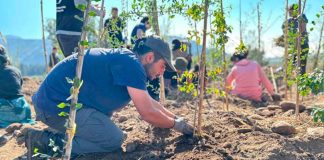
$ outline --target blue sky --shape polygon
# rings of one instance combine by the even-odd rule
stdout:
[[[1,0],[0,3],[1,8],[0,13],[0,17],[1,21],[0,26],[0,31],[4,35],[14,35],[30,39],[41,39],[40,0],[9,0],[7,1]],[[262,23],[265,31],[262,34],[263,47],[266,51],[268,57],[278,56],[282,55],[283,49],[273,46],[272,39],[282,34],[281,25],[283,21],[285,0],[264,0],[261,7],[262,11]],[[230,40],[226,48],[228,52],[232,52],[234,48],[239,42],[239,0],[224,0],[224,6],[226,7],[227,17],[226,15],[227,21],[233,28],[233,33],[230,34]],[[249,31],[256,30],[257,28],[256,5],[259,0],[242,0],[242,19],[244,26],[244,37],[249,35]],[[160,17],[160,25],[162,29],[168,26],[169,30],[169,34],[174,35],[186,36],[188,31],[193,28],[191,27],[186,19],[180,16],[176,16],[176,18],[169,21],[166,16]],[[309,21],[316,20],[315,14],[321,10],[321,6],[324,5],[324,0],[308,0],[305,11]],[[44,0],[44,15],[45,19],[51,18],[55,18],[56,4],[56,0]],[[107,10],[107,14],[106,19],[109,15],[110,7],[115,6],[121,9],[122,7],[121,1],[117,0],[106,0],[105,6]],[[316,49],[317,43],[319,36],[318,26],[314,31],[310,33],[311,49]],[[137,22],[131,21],[130,20],[128,32],[130,32],[132,28]],[[256,44],[257,40],[253,38],[249,38],[247,42]],[[202,23],[198,23],[198,30],[202,29]],[[290,3],[298,2],[295,0],[289,0]],[[129,6],[133,0],[129,0]],[[308,30],[312,25],[308,24]]]

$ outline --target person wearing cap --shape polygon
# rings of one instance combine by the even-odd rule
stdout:
[[[126,106],[132,100],[136,108],[142,119],[156,127],[167,128],[171,128],[186,135],[193,135],[193,127],[182,118],[178,117],[149,96],[146,87],[146,82],[147,78],[154,79],[163,74],[165,70],[176,70],[171,62],[171,52],[168,44],[159,37],[150,36],[136,42],[133,52],[125,48],[115,49],[92,48],[87,50],[84,57],[82,77],[83,83],[78,96],[78,103],[82,103],[83,107],[77,111],[76,118],[77,129],[73,141],[72,155],[96,152],[113,152],[120,149],[124,139],[124,135],[120,128],[113,123],[111,117],[114,112]],[[28,153],[32,152],[34,148],[38,148],[40,153],[44,153],[52,154],[52,150],[48,146],[50,138],[59,146],[63,146],[61,139],[64,137],[66,117],[57,116],[61,111],[68,112],[69,108],[60,109],[56,106],[62,102],[69,103],[66,99],[70,96],[70,91],[71,85],[66,81],[66,77],[72,79],[75,77],[75,70],[77,62],[77,54],[65,59],[52,70],[45,79],[38,90],[32,98],[36,113],[37,119],[52,128],[58,131],[58,133],[54,133],[47,131],[30,129],[25,136]]]
[[[57,48],[55,47],[53,47],[52,52],[50,55],[49,62],[49,67],[52,68],[58,63],[59,63],[60,59],[58,53],[57,52]]]
[[[187,70],[188,61],[184,58],[183,57],[179,57],[175,59],[175,62],[174,67],[176,68],[176,72],[167,72],[167,70],[164,74],[165,81],[166,95],[168,95],[172,90],[177,88],[178,82],[178,78],[180,78],[183,73]]]
[[[260,65],[256,61],[252,61],[247,59],[248,53],[248,49],[243,51],[237,51],[232,55],[231,60],[234,65],[226,80],[226,85],[227,91],[234,95],[236,95],[241,98],[251,100],[257,102],[262,102],[262,84],[264,85],[270,95],[272,96],[273,100],[277,100],[279,96],[274,93],[273,86],[263,71]]]
[[[23,95],[22,90],[22,86],[23,82],[21,74],[19,70],[15,67],[11,65],[5,49],[1,44],[0,46],[0,128],[4,128],[13,123],[28,123],[33,124],[34,122],[31,117],[31,113],[29,105]]]
[[[177,71],[183,71],[187,70],[188,64],[191,61],[191,59],[190,55],[182,51],[181,48],[182,43],[178,39],[174,39],[172,42],[172,48],[173,60],[176,62],[177,66],[181,68],[182,69],[178,69],[177,67]],[[172,72],[166,71],[164,75],[165,81],[165,85],[168,90],[173,88],[177,88],[177,79],[173,77],[178,77],[178,76],[177,72]],[[186,68],[182,68],[184,67],[180,65],[184,63],[186,63],[187,64]],[[178,61],[177,63],[177,58],[179,60]]]

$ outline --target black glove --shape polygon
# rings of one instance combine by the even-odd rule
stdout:
[[[281,101],[281,96],[277,94],[274,94],[271,96],[273,101]]]
[[[175,125],[174,123],[173,129],[174,129],[179,132],[183,133],[185,135],[192,136],[193,134],[194,129],[191,125],[186,122],[185,122],[183,118],[176,118],[175,121]]]

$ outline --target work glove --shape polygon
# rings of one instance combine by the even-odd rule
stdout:
[[[281,100],[281,96],[277,94],[274,94],[271,96],[273,101],[280,101]]]
[[[193,136],[193,134],[194,128],[189,124],[182,118],[176,118],[175,121],[173,128],[174,129],[179,132],[183,133],[185,135],[189,136]]]

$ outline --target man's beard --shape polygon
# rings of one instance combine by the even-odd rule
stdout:
[[[155,79],[157,77],[153,77],[153,75],[150,75],[153,73],[150,73],[150,69],[151,71],[153,67],[153,63],[148,63],[150,64],[146,64],[142,66],[144,67],[147,77],[151,80]]]

